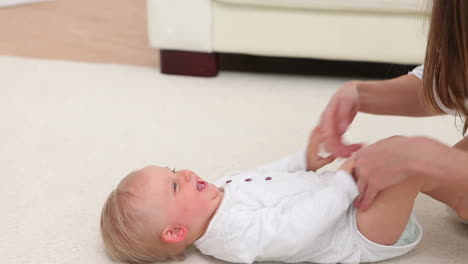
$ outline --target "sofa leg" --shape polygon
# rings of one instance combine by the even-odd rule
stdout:
[[[160,52],[161,72],[166,74],[185,75],[205,77],[212,77],[218,75],[218,62],[216,53],[192,52],[188,51],[168,50],[161,49]]]

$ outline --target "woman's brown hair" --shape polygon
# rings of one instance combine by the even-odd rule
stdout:
[[[468,110],[464,103],[468,98],[468,0],[433,0],[432,12],[426,54],[423,77],[424,95],[428,102],[437,110],[442,112],[436,101],[434,93],[438,95],[441,101],[446,107],[456,110],[457,114],[464,120],[463,134],[466,133],[468,126]]]

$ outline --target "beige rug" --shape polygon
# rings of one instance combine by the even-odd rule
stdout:
[[[314,126],[329,98],[345,79],[335,79],[314,77],[223,72],[217,78],[209,79],[161,75],[155,68],[89,64],[0,57],[0,166],[2,173],[0,188],[0,264],[71,264],[112,263],[103,253],[98,226],[101,207],[108,193],[128,171],[150,164],[156,164],[191,169],[208,179],[215,179],[230,171],[247,168],[279,158],[296,150],[304,143],[310,128]],[[424,229],[424,237],[420,245],[409,254],[384,263],[468,263],[468,228],[452,220],[442,205],[421,195],[417,201],[415,211]],[[417,119],[360,115],[348,135],[350,141],[371,143],[381,138],[395,134],[431,136],[452,145],[462,137],[455,127],[453,119],[441,117]],[[192,251],[183,263],[200,264],[221,262]],[[328,169],[337,168],[338,162],[331,165]]]

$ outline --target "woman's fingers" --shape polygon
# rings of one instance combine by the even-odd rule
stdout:
[[[339,105],[337,108],[336,116],[337,122],[337,126],[336,124],[337,129],[337,133],[341,135],[345,133],[348,127],[352,121],[354,117],[350,118],[352,116],[351,109],[352,106],[348,105],[345,102],[343,105]]]
[[[324,113],[323,113],[320,126],[321,126],[323,135],[323,139],[326,149],[326,151],[332,153],[335,157],[339,157],[340,150],[344,147],[343,143],[341,141],[341,134],[339,134],[337,125],[336,114],[336,109],[337,105],[335,102],[331,102],[327,107]]]
[[[378,190],[375,185],[374,187],[368,179],[369,175],[363,174],[361,174],[363,170],[359,170],[360,167],[362,163],[360,164],[356,164],[355,175],[353,175],[356,181],[357,181],[357,185],[359,193],[358,197],[356,198],[354,202],[354,206],[360,210],[366,210],[371,205],[375,198],[379,190]]]
[[[321,131],[319,125],[312,130],[312,131],[309,136],[309,140],[307,148],[307,151],[310,158],[318,159],[319,146],[321,143],[322,138],[321,135]]]
[[[367,210],[370,206],[374,200],[377,195],[378,191],[377,192],[376,188],[372,188],[371,186],[367,186],[366,190],[361,202],[360,203],[358,209],[362,211]]]
[[[353,153],[362,147],[360,144],[346,145],[342,142],[342,135],[345,133],[349,126],[353,121],[358,111],[359,106],[358,103],[358,92],[351,84],[345,84],[332,98],[323,113],[321,119],[321,124],[325,146],[327,151],[338,157],[348,157]]]
[[[354,206],[357,208],[359,208],[366,189],[367,182],[363,179],[358,179],[357,183],[358,187],[359,194],[357,198],[356,198],[354,202]]]
[[[355,152],[362,148],[364,146],[361,144],[354,144],[350,145],[344,145],[339,153],[339,156],[342,157],[349,157]]]
[[[322,135],[320,126],[316,126],[312,131],[310,134],[309,138],[309,142],[313,143],[314,145],[318,145],[322,139]]]

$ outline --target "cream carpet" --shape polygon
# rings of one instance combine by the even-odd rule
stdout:
[[[0,166],[2,173],[0,187],[0,264],[71,264],[112,263],[103,252],[99,232],[100,210],[107,195],[122,177],[131,170],[150,164],[192,169],[209,180],[213,180],[233,170],[244,169],[279,158],[294,151],[304,144],[309,131],[316,123],[329,98],[345,79],[298,76],[223,72],[216,78],[210,79],[161,75],[155,68],[76,63],[0,57]],[[468,228],[454,221],[441,204],[421,195],[417,201],[415,211],[425,231],[422,243],[410,254],[384,263],[468,263]],[[409,135],[428,135],[451,145],[462,138],[452,118],[444,117],[417,119],[360,115],[347,136],[349,141],[371,143],[381,138],[396,134]],[[190,251],[184,264],[223,263]],[[332,169],[338,166],[338,161],[327,168]]]

